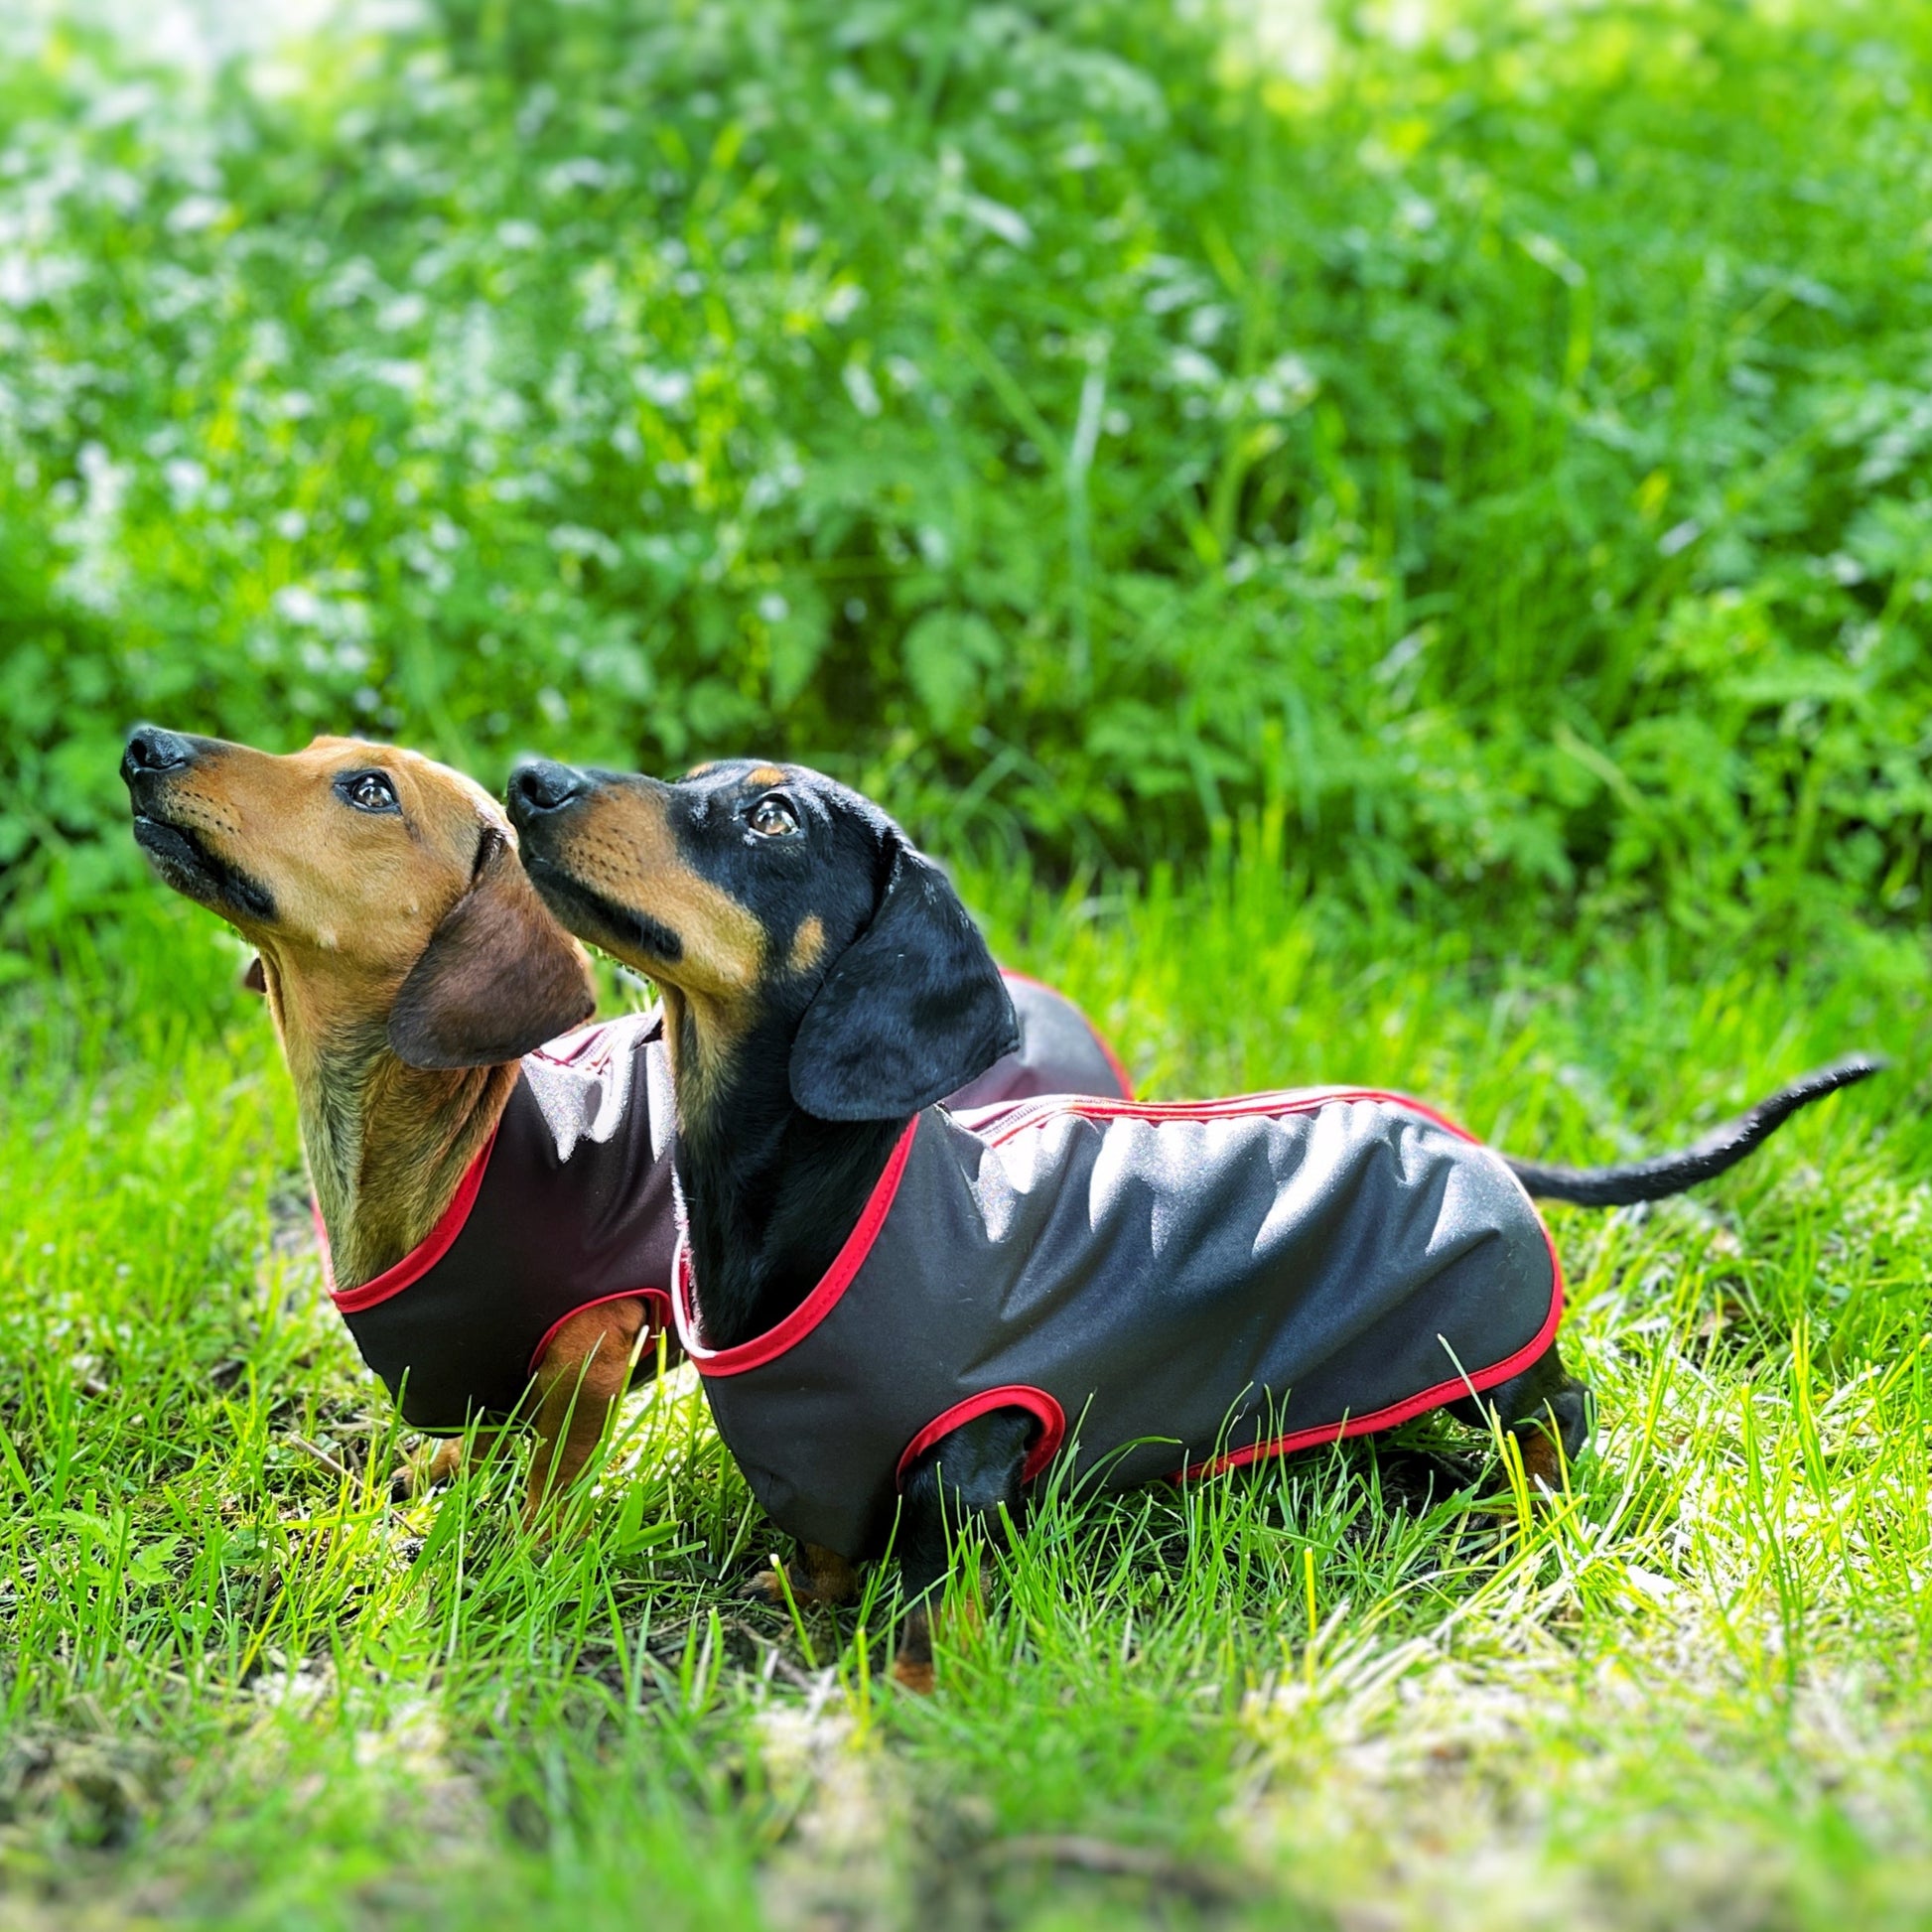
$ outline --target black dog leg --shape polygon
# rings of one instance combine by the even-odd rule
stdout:
[[[1580,1456],[1590,1433],[1592,1405],[1587,1385],[1566,1373],[1557,1343],[1553,1340],[1546,1352],[1521,1373],[1483,1392],[1479,1398],[1463,1398],[1447,1406],[1447,1412],[1461,1424],[1486,1431],[1491,1413],[1519,1440],[1526,1478],[1555,1490],[1561,1487],[1563,1467]]]
[[[932,1637],[934,1598],[950,1568],[950,1539],[971,1526],[997,1533],[1000,1505],[1017,1518],[1022,1500],[1021,1474],[1038,1422],[1033,1416],[1017,1409],[1001,1409],[959,1426],[915,1460],[903,1485],[898,1545],[903,1594],[909,1606],[894,1669],[895,1681],[915,1692],[929,1693],[933,1686]]]
[[[802,1540],[796,1544],[797,1562],[781,1574],[775,1556],[771,1564],[746,1581],[745,1593],[769,1608],[785,1608],[787,1593],[796,1605],[843,1605],[855,1600],[859,1593],[858,1576],[849,1562],[835,1552]]]

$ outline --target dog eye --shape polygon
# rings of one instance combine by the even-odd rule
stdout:
[[[339,793],[349,805],[364,812],[381,813],[400,810],[397,796],[389,777],[378,771],[367,771],[345,775],[337,781]]]
[[[752,831],[762,837],[775,838],[796,835],[800,829],[798,820],[791,807],[780,797],[772,795],[760,799],[753,806],[747,821]]]

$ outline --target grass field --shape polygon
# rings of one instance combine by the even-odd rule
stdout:
[[[0,0],[0,1928],[1083,1927],[1882,1927],[1932,1924],[1932,1193],[1926,895],[1932,892],[1931,0],[433,0],[368,8],[293,56],[186,72],[151,60],[143,0]],[[1098,1500],[1052,1492],[990,1574],[926,1703],[890,1689],[883,1604],[793,1624],[737,1594],[770,1540],[684,1378],[636,1400],[572,1532],[540,1547],[513,1534],[514,1466],[394,1508],[395,1422],[321,1294],[289,1089],[229,943],[141,873],[114,762],[137,717],[284,748],[344,727],[401,740],[497,782],[522,748],[660,770],[701,754],[797,757],[877,789],[963,877],[1006,956],[1081,998],[1158,1097],[1323,1079],[1407,1086],[1513,1150],[1580,1162],[1677,1143],[1810,1064],[1875,1045],[1896,1070],[1817,1109],[1720,1185],[1644,1214],[1554,1214],[1600,1433],[1560,1502],[1531,1504],[1490,1446],[1437,1423],[1199,1488]]]
[[[1193,885],[1101,899],[988,879],[975,888],[1010,957],[1062,981],[1114,1031],[1144,1083],[1165,1095],[1323,1076],[1408,1084],[1514,1148],[1584,1160],[1682,1138],[1768,1082],[1858,1043],[1889,1047],[1901,1070],[1825,1106],[1704,1196],[1645,1213],[1554,1215],[1576,1300],[1568,1336],[1602,1404],[1597,1446],[1558,1504],[1529,1505],[1486,1444],[1441,1423],[1186,1491],[1045,1500],[921,1703],[883,1681],[882,1609],[785,1621],[734,1592],[769,1542],[683,1377],[632,1403],[580,1528],[543,1549],[513,1534],[510,1468],[402,1509],[385,1502],[395,1424],[319,1291],[288,1088],[228,942],[155,890],[127,904],[114,953],[16,989],[6,1012],[0,1278],[5,1742],[0,1760],[0,1923],[9,1926],[1077,1926],[1135,1915],[1172,1925],[1899,1926],[1925,1923],[1932,1892],[1928,1274],[1924,970],[1914,945],[1863,940],[1806,974],[1772,958],[1674,960],[1664,934],[1547,936],[1538,955],[1491,956],[1292,887],[1264,838]]]

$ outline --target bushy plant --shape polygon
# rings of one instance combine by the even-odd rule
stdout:
[[[1563,16],[1486,6],[1421,43],[1337,27],[1318,71],[1166,0],[712,0],[712,4],[448,0],[394,41],[323,41],[294,85],[236,67],[206,88],[64,30],[0,72],[0,854],[15,928],[98,901],[132,864],[113,772],[117,735],[137,715],[287,747],[324,728],[403,737],[496,778],[520,747],[655,767],[740,749],[810,758],[879,788],[930,835],[986,848],[1025,840],[1048,863],[1172,857],[1245,809],[1285,818],[1297,862],[1388,889],[1669,906],[1691,924],[1847,898],[1877,914],[1908,911],[1926,879],[1932,300],[1922,263],[1932,143],[1922,12],[1617,3]]]

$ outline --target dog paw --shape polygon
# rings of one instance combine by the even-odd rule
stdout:
[[[934,1666],[930,1659],[917,1659],[901,1654],[894,1661],[891,1674],[895,1683],[907,1692],[920,1696],[932,1696],[935,1688]]]
[[[425,1496],[438,1486],[452,1480],[463,1471],[466,1458],[466,1444],[462,1438],[453,1438],[426,1444],[407,1453],[403,1462],[390,1478],[389,1495],[392,1503],[400,1505]]]
[[[1525,1479],[1532,1488],[1540,1485],[1553,1493],[1560,1493],[1564,1484],[1564,1457],[1559,1444],[1547,1434],[1538,1430],[1524,1433],[1518,1440]]]
[[[767,1608],[782,1609],[786,1607],[786,1580],[779,1565],[772,1563],[747,1578],[741,1587],[741,1593],[747,1598]]]

